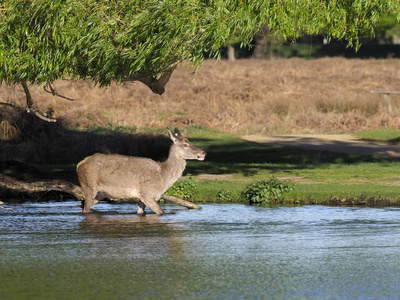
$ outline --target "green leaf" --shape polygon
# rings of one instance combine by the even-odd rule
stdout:
[[[229,41],[236,40],[248,46],[254,35],[263,25],[267,24],[271,33],[277,36],[295,38],[304,33],[314,34],[323,32],[329,37],[346,39],[351,47],[360,48],[360,37],[374,35],[373,28],[380,16],[388,14],[398,19],[400,18],[400,8],[397,1],[322,1],[318,0],[302,1],[266,1],[262,0],[248,1],[170,1],[148,0],[96,1],[92,0],[70,1],[19,1],[5,0],[0,3],[0,40],[2,50],[6,53],[0,61],[0,68],[8,70],[2,72],[2,78],[8,82],[18,82],[29,77],[32,82],[39,84],[65,77],[78,78],[90,78],[102,86],[106,86],[127,76],[150,74],[162,70],[176,60],[188,59],[197,71],[200,67],[206,50],[213,57],[220,58],[222,45]],[[29,65],[22,66],[28,59]]]

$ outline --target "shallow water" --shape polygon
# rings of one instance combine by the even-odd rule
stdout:
[[[151,214],[141,217],[134,214],[135,205],[103,203],[95,206],[90,214],[82,215],[76,202],[28,203],[7,205],[12,211],[0,210],[0,298],[11,299],[355,299],[400,298],[400,209],[349,208],[316,206],[267,208],[234,204],[214,205],[203,205],[201,210],[188,210],[173,206],[164,206],[167,214],[161,217]]]

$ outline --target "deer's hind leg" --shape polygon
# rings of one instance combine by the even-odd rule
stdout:
[[[105,194],[104,196],[103,193],[94,191],[88,187],[84,188],[83,187],[85,198],[85,199],[86,200],[82,201],[82,205],[81,205],[83,210],[81,211],[84,213],[88,213],[93,205],[97,204],[97,203],[105,198]]]
[[[94,199],[95,197],[94,193],[90,190],[86,189],[84,189],[85,200],[84,201],[83,200],[81,205],[82,209],[82,213],[87,213],[89,212],[91,207],[94,203]]]

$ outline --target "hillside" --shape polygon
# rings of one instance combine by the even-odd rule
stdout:
[[[206,60],[202,69],[193,78],[192,69],[184,65],[175,71],[162,96],[155,95],[146,87],[140,83],[115,85],[107,89],[99,89],[91,82],[73,82],[66,80],[57,81],[54,85],[60,94],[75,99],[70,101],[55,97],[39,89],[32,87],[32,95],[43,111],[50,107],[54,110],[54,116],[62,119],[66,126],[79,128],[110,125],[157,128],[171,126],[202,125],[229,132],[248,134],[326,133],[351,132],[385,126],[396,128],[400,127],[400,94],[385,95],[378,93],[371,93],[371,90],[400,90],[400,61],[396,59],[368,60],[337,58],[326,58],[310,60],[292,58],[272,60],[239,60],[235,62]],[[18,86],[11,88],[3,86],[0,90],[0,101],[24,105],[23,93]]]

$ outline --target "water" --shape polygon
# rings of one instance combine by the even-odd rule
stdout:
[[[167,214],[160,217],[151,214],[141,217],[133,214],[134,206],[129,204],[112,204],[104,203],[94,206],[95,211],[83,216],[76,202],[30,203],[7,205],[12,211],[0,210],[0,299],[11,299],[383,299],[400,297],[400,210],[396,208],[381,209],[365,208],[342,208],[317,206],[265,208],[241,205],[204,205],[201,210],[188,210],[173,206],[164,206]]]

